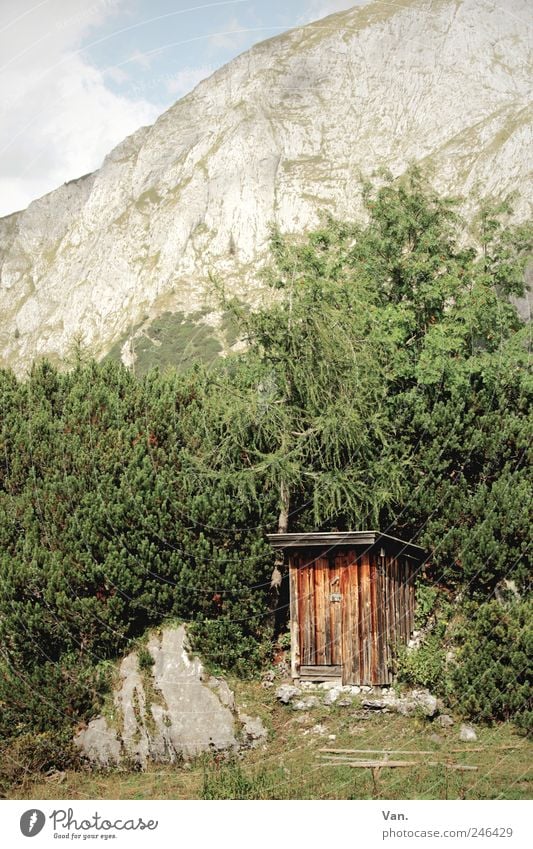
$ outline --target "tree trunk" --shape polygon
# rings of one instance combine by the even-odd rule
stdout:
[[[283,534],[288,533],[290,502],[290,496],[289,489],[286,483],[282,481],[280,485],[280,502],[281,506],[278,521],[278,533]]]
[[[280,510],[278,520],[278,533],[283,534],[288,532],[290,505],[290,493],[287,484],[281,481],[280,490]],[[283,553],[282,549],[276,552],[275,564],[271,579],[271,588],[278,591],[282,581]]]

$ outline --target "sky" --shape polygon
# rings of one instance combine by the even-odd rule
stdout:
[[[95,170],[113,147],[139,127],[153,122],[166,108],[193,89],[196,84],[255,43],[334,12],[346,9],[366,0],[129,0],[0,0],[0,217],[23,207],[64,182]]]

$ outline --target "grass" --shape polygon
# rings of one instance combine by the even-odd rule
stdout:
[[[181,311],[175,312],[166,311],[146,326],[146,321],[138,323],[133,329],[133,337],[132,348],[135,355],[135,370],[138,375],[146,374],[152,367],[158,367],[163,370],[169,366],[184,371],[195,363],[210,364],[217,360],[220,354],[231,347],[238,338],[237,326],[230,313],[224,312],[219,328],[215,328],[203,322],[206,311],[200,311],[187,315]],[[121,361],[121,350],[126,340],[130,338],[132,333],[128,332],[115,342],[105,358],[117,361]]]
[[[137,372],[143,374],[156,365],[162,368],[170,364],[180,369],[186,369],[196,362],[211,363],[221,350],[221,346],[209,326],[200,323],[201,313],[187,317],[181,312],[174,313],[166,312],[151,324],[146,334],[135,339],[134,344]]]
[[[246,713],[261,716],[269,731],[269,740],[265,747],[248,751],[237,759],[207,756],[185,766],[153,766],[145,772],[115,772],[68,771],[47,777],[28,776],[23,783],[8,793],[7,798],[35,799],[376,799],[529,799],[531,792],[531,761],[532,745],[509,724],[477,729],[477,743],[464,744],[459,741],[459,722],[450,729],[442,729],[430,720],[392,715],[366,715],[357,707],[320,707],[307,711],[295,711],[276,702],[272,689],[266,691],[256,682],[231,681],[238,703]],[[391,748],[412,752],[431,751],[435,756],[418,756],[419,763],[416,767],[401,769],[383,769],[375,784],[370,768],[354,769],[342,764],[322,765],[319,750],[324,747],[385,750]],[[455,762],[479,767],[477,772],[456,772],[428,765],[427,761],[444,759],[447,754]],[[322,733],[317,733],[316,725],[322,726]]]

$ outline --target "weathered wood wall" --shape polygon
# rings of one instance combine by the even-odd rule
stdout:
[[[292,664],[293,676],[304,674],[327,678],[330,667],[342,667],[342,682],[348,684],[378,685],[391,683],[392,651],[397,642],[406,643],[414,627],[414,579],[417,562],[401,555],[380,557],[377,551],[350,549],[338,549],[333,552],[309,549],[290,553]]]

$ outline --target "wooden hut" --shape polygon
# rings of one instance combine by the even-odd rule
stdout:
[[[407,643],[414,626],[414,580],[425,557],[423,548],[374,531],[331,533],[302,533],[270,534],[268,538],[273,547],[283,550],[289,566],[291,649],[291,672],[294,679],[318,681],[337,680],[344,684],[383,685],[392,683],[392,652],[397,643]]]

